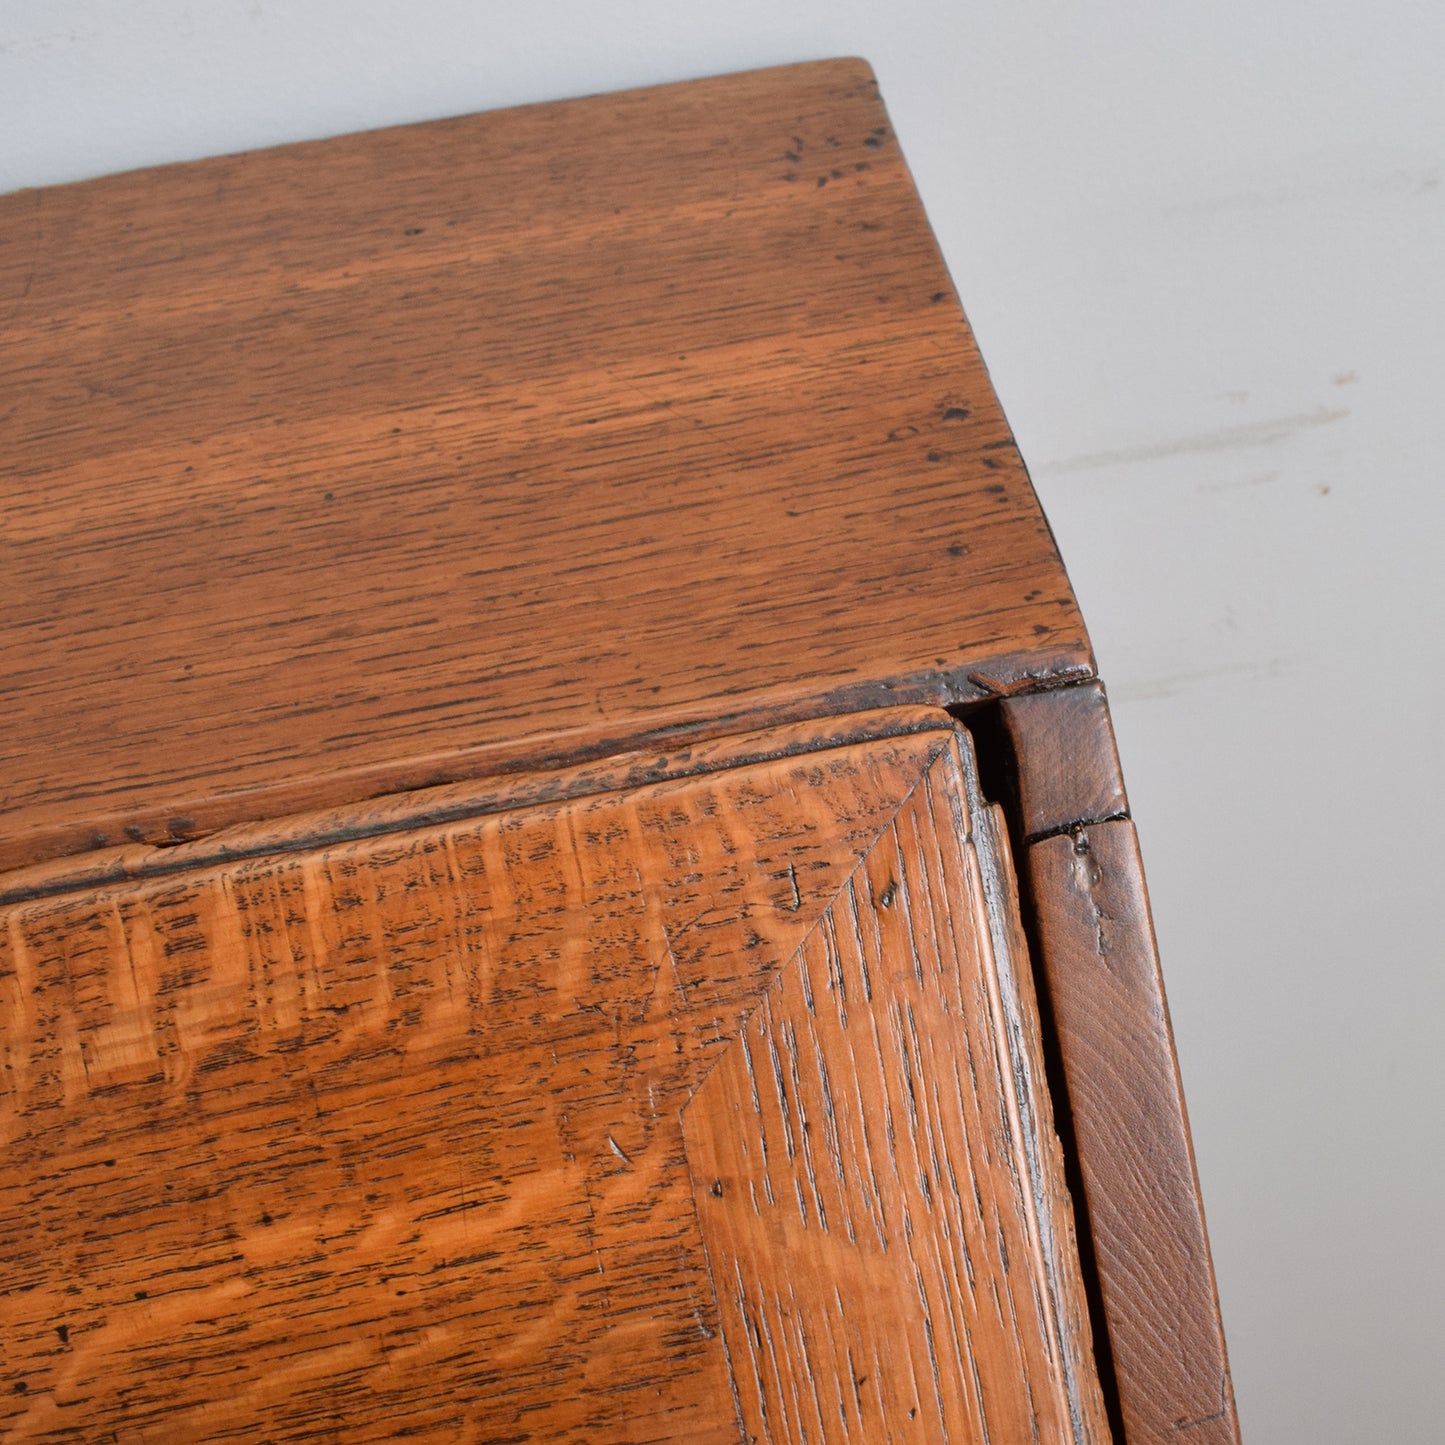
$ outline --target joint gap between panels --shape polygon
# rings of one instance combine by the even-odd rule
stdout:
[[[997,700],[976,707],[948,709],[973,738],[979,773],[978,783],[986,800],[1001,806],[1013,858],[1020,916],[1039,1012],[1046,1087],[1052,1103],[1054,1127],[1063,1151],[1065,1182],[1073,1204],[1076,1246],[1082,1275],[1095,1363],[1113,1439],[1122,1442],[1126,1437],[1112,1342],[1108,1330],[1094,1240],[1094,1227],[1083,1186],[1078,1142],[1067,1087],[1053,1003],[1042,968],[1043,952],[1029,851],[1032,845],[1047,837],[1076,835],[1093,824],[1127,819],[1127,812],[1113,812],[1108,816],[1074,822],[1030,836],[1024,832],[1016,758]]]
[[[77,871],[24,882],[27,866],[0,874],[0,908],[137,881],[178,875],[200,869],[440,827],[528,807],[572,801],[693,779],[739,768],[816,755],[863,742],[891,741],[939,730],[914,720],[852,735],[801,733],[797,741],[777,741],[775,735],[810,727],[821,720],[807,719],[702,741],[724,750],[692,760],[690,748],[673,758],[663,752],[661,762],[612,775],[592,776],[582,771],[589,763],[543,766],[356,799],[323,811],[294,814],[274,821],[276,831],[248,837],[251,830],[268,826],[266,820],[250,820],[223,827],[189,840],[145,845],[149,855],[140,860],[117,861],[115,848],[71,855]],[[391,801],[399,811],[383,817],[366,810]],[[929,755],[925,773],[937,761],[947,743],[940,743]],[[601,762],[629,763],[635,748]],[[110,855],[110,861],[86,872],[86,861]],[[516,781],[536,783],[537,791],[513,790]],[[730,741],[739,744],[735,754],[725,751]]]
[[[1086,828],[1114,821],[1129,821],[1131,816],[1127,810],[1118,810],[1101,815],[1080,819],[1033,833],[1026,834],[1023,841],[1029,846],[1061,835],[1074,835]]]

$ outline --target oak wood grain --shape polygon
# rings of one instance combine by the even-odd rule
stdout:
[[[1095,680],[1003,700],[999,708],[1014,753],[1020,829],[1030,839],[1075,827],[1128,816],[1129,808],[1103,684]]]
[[[440,122],[0,197],[0,570],[0,868],[129,840],[177,843],[225,826],[529,764],[576,761],[656,741],[904,701],[953,704],[1091,672],[1076,605],[865,65],[844,60]]]
[[[935,706],[1000,698],[1018,769],[1023,839],[1127,814],[1101,689],[1082,622],[865,65],[831,62],[378,132],[0,198],[0,905],[7,921],[0,1019],[20,1170],[0,1198],[0,1309],[17,1439],[155,1438],[358,1438],[412,1427],[438,1438],[738,1438],[734,1410],[784,1437],[938,1439],[941,1429],[1105,1436],[1003,840]],[[1232,1408],[1173,1057],[1138,878],[1110,851],[1097,913],[1051,869],[1060,843],[1026,849],[1073,1130],[1129,1439],[1232,1440]],[[939,1276],[911,1295],[894,1248],[869,1259],[726,1212],[687,1161],[684,1123],[740,1181],[758,1163],[718,1121],[750,1027],[787,1046],[778,1108],[823,1107],[824,1052],[911,1016],[917,1048],[888,1054],[850,1126],[898,1118],[907,1070],[993,1041],[998,1074],[920,1123],[931,1152],[998,1114],[973,1207],[900,1170],[886,1198]],[[738,1376],[752,1328],[766,1324],[842,1402],[813,1419],[773,1366]],[[876,996],[821,1025],[802,986],[832,964],[878,981]],[[941,1242],[964,1240],[998,1306],[991,1321],[968,1315]],[[476,1427],[423,1386],[451,1370],[510,1422]],[[1086,997],[1101,918],[1123,931],[1117,989]],[[763,1296],[780,1257],[851,1303]],[[823,1339],[908,1357],[910,1368],[858,1381]],[[956,834],[897,833],[931,799],[967,795]],[[879,906],[881,868],[949,907]],[[713,1286],[708,1250],[752,1273],[741,1303]],[[664,1258],[677,1272],[658,1289],[602,1276]],[[594,1241],[598,1218],[634,1231],[615,1258]],[[832,945],[840,908],[875,924]],[[365,1293],[384,1273],[400,1293],[381,1310]],[[548,1290],[517,1282],[541,1260]]]
[[[1070,1128],[1083,1188],[1082,1210],[1086,1214],[1126,1445],[1155,1445],[1186,1440],[1192,1445],[1238,1445],[1239,1431],[1197,1178],[1134,826],[1128,819],[1115,819],[1045,838],[1028,846],[1026,867],[1052,1028],[1060,1054]]]
[[[936,709],[902,706],[863,713],[853,713],[698,741],[665,752],[655,749],[635,750],[544,772],[506,772],[266,821],[235,825],[187,843],[160,846],[140,842],[49,860],[0,874],[0,904],[104,887],[132,879],[159,878],[194,868],[310,849],[546,803],[554,803],[712,773],[724,768],[805,755],[850,743],[893,739],[954,726],[951,719]]]
[[[1039,948],[1046,1028],[1056,1053],[1062,1122],[1083,1195],[1079,1201],[1088,1277],[1094,1289],[1102,1371],[1127,1445],[1153,1445],[1178,1438],[1235,1443],[1238,1431],[1202,1206],[1141,867],[1103,685],[1092,681],[1002,701],[998,708],[1012,755],[1017,835],[1026,840],[1024,872]]]
[[[742,1361],[750,1336],[729,1311],[704,1205],[742,1197],[722,1168],[749,1030],[795,1006],[805,979],[826,1006],[806,1047],[810,1089],[825,1070],[849,1093],[845,1127],[874,1133],[877,1168],[898,1173],[875,1203],[895,1245],[872,1260],[878,1292],[860,1297],[850,1271],[758,1234],[737,1256],[753,1274],[772,1247],[770,1280],[804,1311],[828,1312],[832,1290],[854,1300],[842,1326],[899,1344],[872,1381],[849,1375],[859,1426],[829,1419],[811,1439],[935,1441],[939,1391],[961,1438],[982,1438],[973,1409],[993,1412],[996,1439],[1103,1439],[1046,1095],[1035,1095],[1033,1012],[1005,880],[960,738],[941,715],[930,728],[819,749],[714,746],[703,769],[629,790],[426,822],[416,799],[398,800],[399,830],[377,805],[357,810],[351,835],[251,856],[191,856],[183,869],[13,902],[0,920],[0,1144],[0,1427],[6,1440],[453,1440],[724,1441],[803,1438],[753,1428]],[[905,1029],[872,1068],[849,1080],[850,1042],[890,1023]],[[937,1376],[906,1350],[935,1332]],[[855,989],[844,1024],[828,963]]]
[[[920,782],[742,1026],[733,1044],[682,1113],[694,1188],[747,1438],[782,1442],[1108,1439],[1094,1374],[1062,1169],[1036,1059],[1034,1010],[1020,999],[1016,969],[1026,956],[996,954],[983,873],[958,823],[967,812],[961,769],[934,765]]]

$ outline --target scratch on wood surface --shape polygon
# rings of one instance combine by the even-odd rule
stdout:
[[[1110,949],[1105,926],[1113,921],[1098,901],[1097,892],[1102,880],[1099,863],[1093,857],[1087,829],[1073,830],[1071,836],[1073,863],[1071,877],[1074,889],[1086,902],[1092,923],[1095,956],[1107,965]]]
[[[0,1428],[55,1398],[98,1438],[126,1426],[137,1400],[179,1438],[302,1438],[314,1411],[343,1396],[373,1425],[441,1432],[458,1407],[480,1413],[498,1438],[522,1420],[559,1438],[653,1439],[663,1418],[701,1445],[737,1439],[727,1368],[677,1113],[937,750],[937,732],[766,761],[646,788],[226,862],[10,906],[0,924],[0,1117],[8,1163],[0,1203],[0,1385]],[[830,1206],[826,1108],[809,1098],[791,1121],[809,1227],[840,1228]],[[806,1052],[801,1018],[777,1037],[771,1092],[800,1097],[791,1062]],[[578,1393],[557,1383],[582,1358],[608,1360],[606,1388]],[[52,1251],[27,1247],[36,1212],[74,1226]],[[68,1328],[73,1374],[55,1374],[53,1323]],[[357,1315],[375,1311],[381,1279],[386,1328],[357,1333]],[[66,1290],[84,1286],[89,1325],[76,1326]],[[746,1210],[773,1211],[767,1181]]]
[[[1225,1418],[1228,1413],[1227,1409],[1221,1409],[1215,1413],[1194,1420],[1177,1422],[1172,1427],[1173,1432],[1182,1433],[1214,1422]]]
[[[8,1159],[15,1188],[76,1220],[103,1330],[81,1334],[95,1420],[123,1421],[131,1405],[112,1391],[114,1340],[128,1339],[126,1379],[158,1350],[179,1351],[188,1371],[147,1370],[154,1407],[183,1434],[293,1439],[313,1401],[329,1399],[341,1349],[367,1373],[368,1418],[437,1429],[463,1359],[477,1367],[462,1392],[499,1429],[545,1421],[559,1438],[652,1438],[654,1416],[703,1445],[734,1439],[739,1414],[753,1433],[782,1442],[894,1439],[1070,1439],[1068,1388],[1039,1301],[1053,1288],[1031,1244],[1040,1207],[1011,1081],[1010,1042],[990,998],[993,951],[964,786],[948,734],[921,732],[595,797],[187,871],[12,907],[0,938],[0,988],[33,979],[30,1007],[0,1021],[8,1061],[0,1102],[28,1131]],[[60,1300],[45,1260],[6,1249],[0,1213],[0,1259],[30,1261],[0,1309],[15,1366],[38,1394],[69,1387],[47,1375],[46,1330]],[[110,1141],[164,1135],[168,1161],[115,1175],[123,1208],[100,1219],[71,1187],[75,1121],[93,1121]],[[136,1333],[135,1282],[150,1303],[186,1291],[181,1334]],[[151,1078],[123,1050],[92,1047],[143,1020],[166,1068]],[[606,1357],[611,1384],[597,1393],[557,1389],[556,1361]],[[376,1277],[394,1290],[379,1338],[349,1330]],[[317,1344],[298,1362],[284,1332],[298,1315]],[[226,1333],[237,1309],[253,1340],[238,1353]]]

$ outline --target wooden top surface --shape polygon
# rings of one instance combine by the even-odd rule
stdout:
[[[865,64],[837,61],[439,122],[0,197],[0,868],[134,839],[175,842],[234,822],[528,764],[576,760],[669,736],[904,701],[948,704],[1091,671],[1077,608]]]

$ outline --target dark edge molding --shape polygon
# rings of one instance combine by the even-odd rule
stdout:
[[[1098,1365],[1115,1434],[1124,1445],[1160,1445],[1186,1438],[1190,1445],[1239,1445],[1238,1425],[1196,1170],[1137,840],[1129,813],[1103,686],[1094,680],[1006,699],[966,716],[988,758],[984,789],[1004,803],[1012,823],[1035,964],[1056,1113],[1077,1206],[1081,1257],[1091,1298]]]

